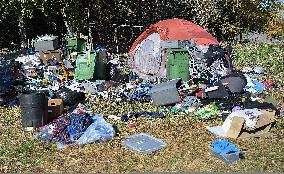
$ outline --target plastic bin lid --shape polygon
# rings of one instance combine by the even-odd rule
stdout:
[[[161,140],[147,134],[141,133],[139,134],[135,134],[124,138],[124,146],[133,151],[148,153],[149,153],[160,150],[161,149],[167,146],[167,144]]]

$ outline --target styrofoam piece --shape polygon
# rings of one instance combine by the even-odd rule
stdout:
[[[143,133],[139,133],[141,134],[135,134],[124,138],[124,146],[131,150],[132,151],[148,153],[151,153],[160,150],[168,145],[163,141],[150,135]]]

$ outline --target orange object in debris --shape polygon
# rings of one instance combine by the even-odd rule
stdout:
[[[63,75],[65,80],[68,80],[68,73],[67,69],[64,64],[65,63],[61,63],[61,67],[63,71]]]

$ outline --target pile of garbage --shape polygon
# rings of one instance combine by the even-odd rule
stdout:
[[[270,136],[269,131],[275,120],[274,115],[283,116],[283,106],[269,95],[266,91],[272,88],[283,91],[283,81],[262,81],[261,78],[266,75],[266,70],[260,67],[246,68],[240,71],[233,68],[225,49],[217,45],[211,45],[202,49],[191,45],[188,49],[189,54],[181,54],[187,56],[191,55],[192,61],[199,61],[195,74],[191,76],[188,70],[188,78],[182,79],[178,75],[171,74],[171,78],[167,79],[163,78],[155,80],[148,78],[141,78],[135,72],[122,74],[129,71],[125,57],[119,56],[115,60],[113,56],[108,56],[106,50],[100,48],[95,50],[90,47],[87,42],[79,38],[70,38],[66,44],[59,48],[57,37],[46,36],[36,39],[35,46],[23,53],[10,58],[5,54],[1,55],[1,75],[1,93],[2,105],[12,106],[13,101],[17,101],[21,109],[22,121],[26,130],[39,130],[35,137],[45,142],[56,143],[59,149],[74,144],[85,144],[105,141],[109,141],[116,136],[115,128],[106,120],[112,119],[127,123],[131,119],[144,116],[155,119],[162,119],[172,115],[184,115],[190,117],[196,122],[205,122],[213,120],[220,120],[224,121],[222,126],[206,126],[207,130],[220,137],[237,139],[241,138]],[[124,146],[134,151],[150,153],[166,147],[166,143],[159,139],[143,133],[126,137]],[[139,112],[129,111],[120,115],[103,114],[96,110],[96,106],[101,105],[105,107],[109,104],[119,103],[119,107],[124,107],[126,103],[146,103],[159,108],[159,112],[148,111],[147,108],[140,108]],[[222,61],[218,66],[225,63],[226,67],[219,71],[211,69],[216,60]],[[8,94],[14,94],[14,98],[4,98]],[[216,150],[218,143],[211,147]],[[198,66],[205,67],[202,71]],[[129,125],[134,128],[137,125]]]

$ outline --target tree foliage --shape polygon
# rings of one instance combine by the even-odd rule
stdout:
[[[114,44],[114,30],[117,26],[122,24],[133,25],[141,25],[145,28],[161,20],[171,18],[182,18],[193,22],[201,26],[207,30],[220,40],[230,40],[240,33],[246,31],[265,31],[272,35],[281,31],[283,26],[283,20],[275,16],[281,7],[279,0],[151,0],[113,0],[109,1],[105,0],[90,0],[86,1],[74,0],[0,0],[0,31],[5,33],[8,27],[14,35],[0,36],[0,46],[5,45],[10,41],[18,42],[20,33],[22,27],[26,27],[29,38],[42,34],[48,33],[53,33],[57,35],[67,33],[63,22],[66,21],[72,26],[73,31],[77,33],[81,32],[86,34],[88,33],[89,21],[93,23],[92,27],[92,32],[95,42],[102,43],[110,45]],[[127,48],[142,31],[130,27],[128,28],[118,28],[118,38],[124,42]],[[19,27],[23,19],[23,24],[27,24]]]

